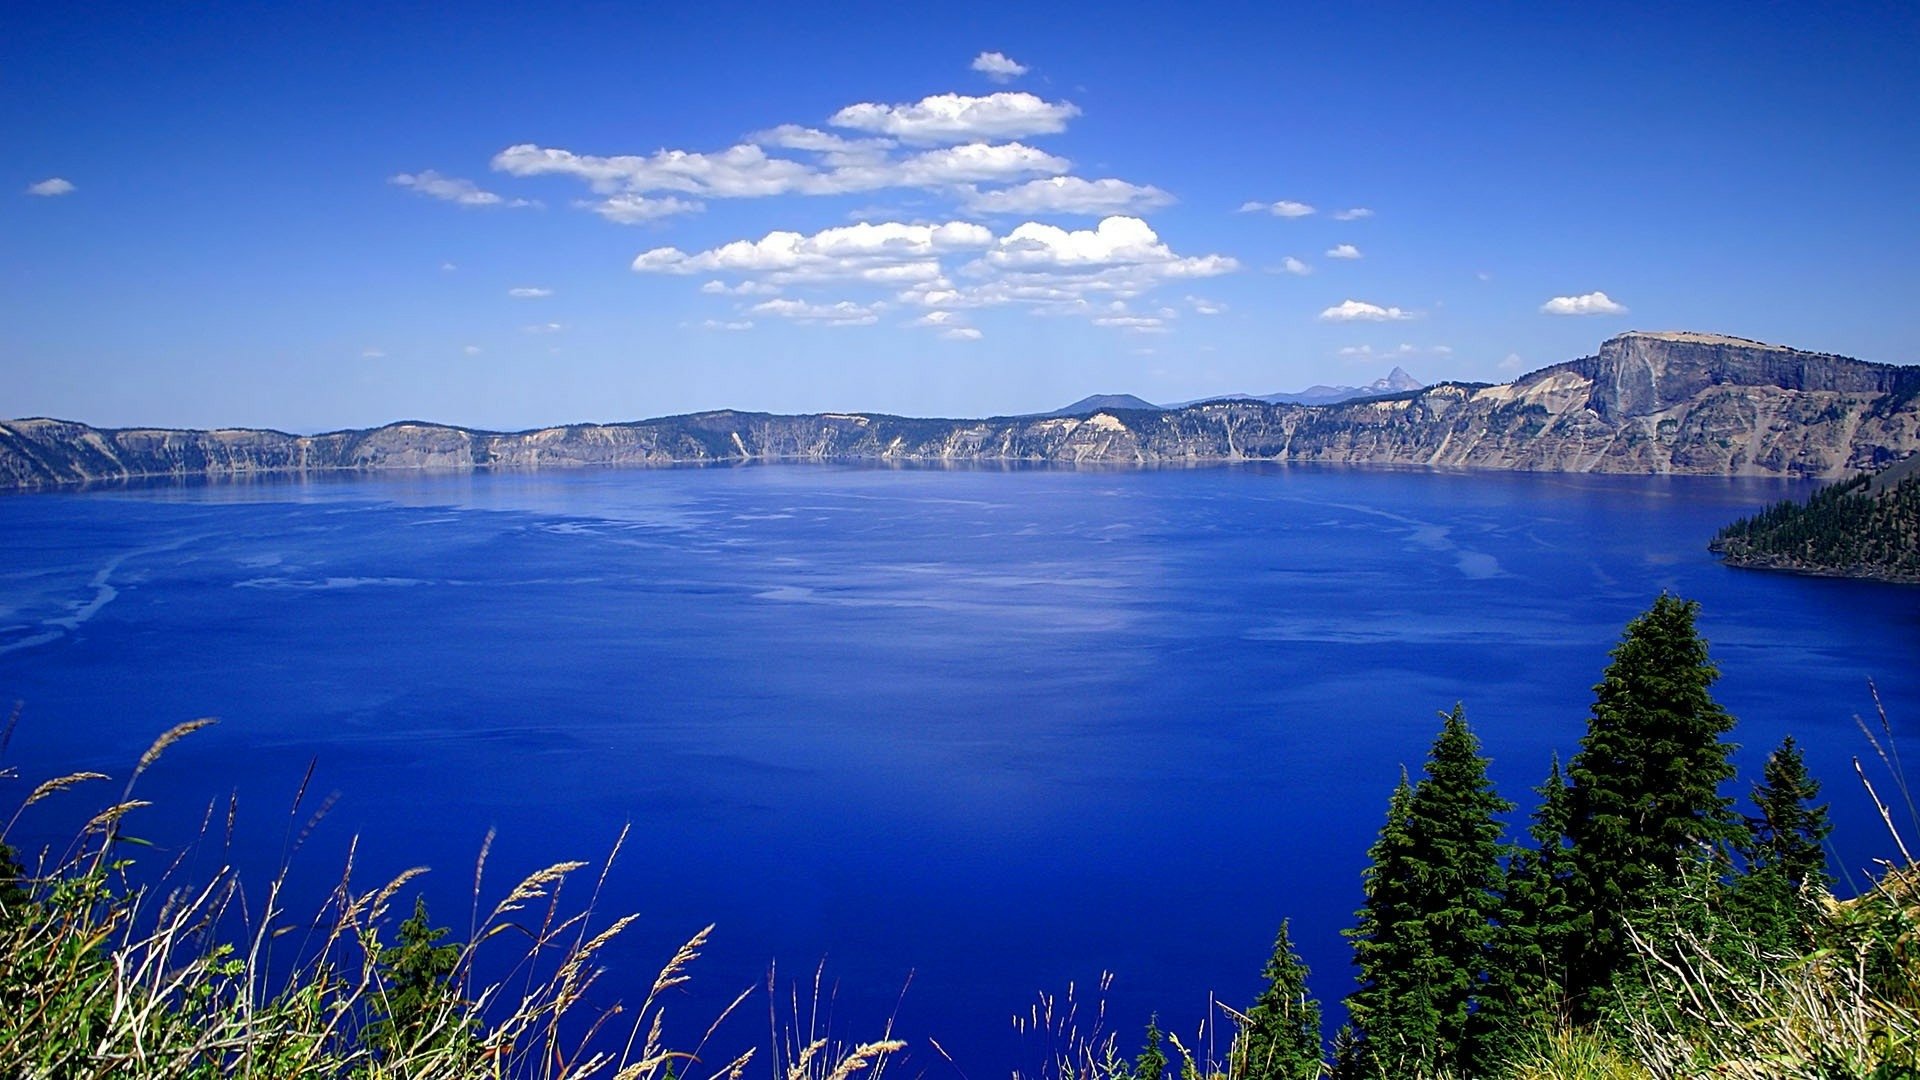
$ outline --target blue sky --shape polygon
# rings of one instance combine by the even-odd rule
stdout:
[[[1891,362],[1919,362],[1920,16],[1911,5],[1480,5],[1034,6],[979,3],[939,10],[901,5],[465,5],[364,15],[257,5],[11,9],[0,37],[0,125],[11,147],[0,189],[0,415],[57,415],[105,425],[253,425],[312,431],[416,417],[499,429],[722,408],[963,416],[1047,409],[1092,392],[1132,392],[1159,401],[1374,379],[1398,363],[1424,379],[1496,380],[1582,354],[1626,328],[1703,329]]]

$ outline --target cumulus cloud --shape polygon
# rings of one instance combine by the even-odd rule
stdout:
[[[1162,277],[1208,277],[1232,271],[1239,265],[1232,258],[1218,255],[1185,258],[1175,255],[1146,222],[1136,217],[1114,216],[1103,219],[1095,229],[1070,231],[1038,222],[1025,222],[1001,239],[983,258],[988,265],[1004,269],[1076,269],[1118,266],[1153,266]]]
[[[1521,369],[1524,363],[1523,358],[1517,353],[1510,353],[1497,364],[1498,368],[1504,371],[1517,371]]]
[[[1185,299],[1195,312],[1200,315],[1207,316],[1220,315],[1228,309],[1226,304],[1192,295],[1188,295]]]
[[[971,327],[954,327],[942,331],[940,336],[946,340],[961,341],[976,341],[984,337],[981,330]]]
[[[35,196],[48,197],[55,197],[69,194],[76,190],[76,185],[62,177],[52,177],[30,185],[25,189],[27,194]]]
[[[1270,203],[1249,200],[1239,208],[1239,212],[1267,212],[1275,216],[1286,218],[1297,218],[1311,215],[1317,212],[1313,206],[1301,202],[1286,200],[1280,200]]]
[[[1305,276],[1312,273],[1312,266],[1293,256],[1288,256],[1282,262],[1281,269],[1286,273],[1297,276]]]
[[[1397,307],[1380,305],[1348,299],[1338,305],[1324,309],[1318,317],[1324,321],[1395,321],[1413,318],[1417,314]]]
[[[1154,334],[1171,332],[1164,317],[1117,314],[1096,316],[1092,321],[1097,326],[1119,328],[1131,333]]]
[[[754,325],[753,320],[724,320],[708,319],[699,324],[701,329],[734,332],[750,330]]]
[[[716,274],[699,287],[703,294],[738,297],[780,292],[783,287],[854,283],[888,288],[899,302],[935,315],[912,324],[940,329],[960,328],[951,312],[1005,305],[1023,305],[1048,314],[1116,315],[1126,313],[1094,309],[1089,299],[1126,300],[1172,281],[1212,277],[1238,269],[1235,259],[1215,254],[1188,256],[1173,251],[1143,220],[1115,214],[1091,229],[1072,231],[1031,220],[1000,236],[984,226],[959,220],[942,224],[866,223],[829,228],[811,235],[782,230],[692,253],[670,246],[644,251],[633,260],[634,272],[665,275]],[[878,308],[824,308],[800,298],[755,305],[752,312],[791,320],[846,324],[860,321]],[[1195,297],[1188,301],[1201,311],[1225,310],[1223,305]],[[1157,318],[1171,318],[1176,312],[1163,308]]]
[[[539,324],[530,324],[522,328],[524,332],[535,334],[554,334],[563,333],[566,329],[565,324],[554,322]]]
[[[1001,83],[1008,82],[1027,73],[1028,67],[1015,61],[1001,52],[994,51],[981,53],[975,57],[970,66],[973,71],[983,74],[990,80]]]
[[[755,281],[744,281],[731,286],[720,280],[710,280],[701,286],[700,291],[705,294],[714,295],[731,295],[740,296],[777,294],[782,291],[779,286]]]
[[[378,359],[383,358],[387,355],[384,351],[376,347],[366,347],[361,352],[361,357],[368,359]]]
[[[1161,208],[1175,202],[1171,195],[1156,186],[1132,184],[1118,179],[1089,180],[1071,176],[1053,176],[990,192],[970,191],[965,200],[966,208],[978,213],[1031,215],[1050,213],[1102,216]]]
[[[1627,313],[1628,309],[1610,298],[1603,291],[1595,291],[1584,295],[1554,297],[1539,307],[1542,313],[1567,316],[1594,315],[1618,315]]]
[[[860,102],[842,109],[829,119],[831,126],[870,132],[920,144],[956,143],[1057,133],[1064,130],[1068,120],[1081,114],[1078,107],[1068,102],[1048,102],[1027,92],[999,92],[982,97],[950,93],[929,96],[916,103],[890,105]]]
[[[463,353],[470,357],[480,355],[483,351],[480,346],[470,344],[463,347]]]
[[[610,221],[620,224],[639,224],[678,214],[693,213],[704,210],[704,204],[696,200],[687,200],[672,196],[650,197],[625,193],[598,200],[579,200],[575,205],[593,212]]]
[[[1329,249],[1324,253],[1327,257],[1346,260],[1357,260],[1363,257],[1359,249],[1350,243],[1343,243]]]
[[[930,187],[983,182],[1007,182],[1028,176],[1061,174],[1071,167],[1070,161],[1015,141],[1002,144],[974,143],[924,152],[885,165],[842,167],[824,179],[825,185],[847,191],[871,190],[888,187]]]
[[[632,197],[661,192],[712,198],[754,198],[793,194],[818,195],[847,194],[896,187],[940,187],[978,183],[1000,183],[1067,172],[1068,160],[1022,144],[974,142],[890,158],[886,153],[845,155],[820,167],[806,162],[770,156],[760,145],[744,143],[714,155],[666,149],[650,155],[593,156],[523,143],[496,154],[492,167],[515,176],[566,175],[586,182],[594,191],[610,197],[593,208],[615,220],[640,220],[700,209],[699,204],[672,199],[634,201]]]
[[[400,173],[389,178],[389,182],[422,195],[466,207],[523,207],[532,205],[528,199],[508,199],[498,194],[481,189],[473,181],[443,176],[432,169],[416,173]]]
[[[508,295],[513,298],[520,299],[531,299],[544,298],[553,295],[553,289],[541,287],[515,287],[508,290]]]
[[[662,149],[650,155],[583,156],[566,150],[521,143],[501,151],[492,159],[492,169],[515,176],[568,175],[586,182],[598,193],[610,195],[622,192],[670,192],[721,197],[750,197],[776,195],[794,191],[817,171],[802,162],[769,157],[760,146],[744,143],[714,154]]]
[[[886,306],[882,301],[865,306],[848,300],[828,304],[817,304],[801,300],[780,298],[762,302],[749,309],[751,313],[773,316],[808,324],[832,326],[847,326],[870,325],[878,322],[879,314]]]
[[[856,279],[882,283],[932,279],[940,276],[939,256],[952,252],[984,249],[994,242],[991,231],[977,224],[956,221],[940,225],[915,225],[899,223],[861,224],[825,229],[810,236],[788,231],[772,231],[758,241],[736,241],[692,255],[673,247],[656,248],[639,254],[631,264],[635,272],[680,274],[726,272],[747,275],[765,275],[770,283]]]
[[[1374,216],[1374,211],[1365,207],[1354,207],[1333,212],[1332,216],[1335,220],[1344,221],[1362,220]]]

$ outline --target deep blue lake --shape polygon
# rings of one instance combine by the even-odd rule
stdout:
[[[778,963],[782,985],[826,960],[838,1034],[864,1040],[896,1007],[915,1073],[956,1075],[925,1040],[934,1037],[975,1080],[1033,1061],[1008,1022],[1036,998],[1113,972],[1107,1019],[1130,1054],[1150,1008],[1185,1037],[1219,998],[1247,1005],[1280,920],[1289,916],[1323,1001],[1352,986],[1345,944],[1365,856],[1400,768],[1418,769],[1444,710],[1463,700],[1504,795],[1529,807],[1552,754],[1575,751],[1595,684],[1624,625],[1665,588],[1702,603],[1701,627],[1724,674],[1715,693],[1738,718],[1742,793],[1783,733],[1796,734],[1835,806],[1837,867],[1855,872],[1892,850],[1849,765],[1871,752],[1856,725],[1875,678],[1899,729],[1920,724],[1920,589],[1727,570],[1704,550],[1718,525],[1809,486],[1755,481],[1245,467],[1150,471],[918,470],[799,465],[642,471],[333,478],[0,497],[0,700],[24,702],[0,795],[6,813],[38,779],[85,767],[122,777],[157,732],[194,716],[223,720],[172,749],[140,784],[156,805],[133,821],[167,856],[193,836],[210,801],[239,792],[238,865],[260,880],[280,861],[293,791],[316,756],[314,794],[339,797],[296,858],[295,889],[314,899],[335,880],[351,836],[369,886],[418,863],[439,921],[466,927],[476,849],[493,825],[488,898],[551,861],[602,858],[625,822],[634,826],[600,910],[644,916],[610,954],[601,998],[637,998],[676,944],[711,921],[717,936],[668,1021],[690,1043],[716,1008]],[[117,785],[36,807],[15,839],[50,841],[118,791]],[[739,1041],[765,1037],[766,1002],[755,999],[735,1022]]]

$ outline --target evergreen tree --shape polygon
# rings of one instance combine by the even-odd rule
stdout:
[[[1368,864],[1363,873],[1363,904],[1355,927],[1344,932],[1351,942],[1360,986],[1347,997],[1347,1008],[1354,1031],[1341,1064],[1343,1078],[1373,1077],[1399,1071],[1393,1064],[1424,1053],[1435,1037],[1438,1025],[1419,1000],[1419,974],[1430,968],[1410,894],[1412,881],[1411,848],[1408,816],[1413,790],[1404,770],[1390,798],[1386,822],[1368,853]]]
[[[1807,773],[1800,749],[1790,734],[1765,762],[1762,781],[1754,787],[1752,798],[1759,814],[1745,818],[1746,834],[1739,847],[1747,869],[1733,884],[1731,896],[1734,918],[1753,940],[1763,958],[1802,953],[1811,946],[1816,910],[1804,890],[1830,887],[1823,844],[1831,829],[1826,804],[1814,805],[1820,783]]]
[[[1577,916],[1567,897],[1568,852],[1565,848],[1569,795],[1556,754],[1547,779],[1534,791],[1540,798],[1528,831],[1534,847],[1513,849],[1508,861],[1502,906],[1491,952],[1488,982],[1482,993],[1477,1020],[1475,1075],[1497,1075],[1503,1066],[1537,1049],[1543,1035],[1564,1018],[1567,954]]]
[[[1365,881],[1366,903],[1352,937],[1362,985],[1348,1003],[1359,1034],[1359,1056],[1362,1068],[1402,1077],[1460,1068],[1474,1058],[1474,1004],[1485,980],[1502,876],[1499,816],[1512,807],[1494,791],[1461,707],[1454,707],[1433,745],[1422,781],[1410,788],[1403,778],[1390,803],[1389,820],[1373,850]]]
[[[1268,985],[1246,1014],[1234,1080],[1314,1080],[1323,1070],[1319,1004],[1309,995],[1306,982],[1309,971],[1290,943],[1288,923],[1283,920],[1271,955],[1262,974]]]
[[[1134,1064],[1133,1075],[1134,1080],[1163,1080],[1168,1060],[1162,1048],[1163,1034],[1157,1025],[1157,1013],[1150,1015],[1145,1035],[1145,1044]]]
[[[1651,912],[1670,893],[1683,865],[1694,867],[1704,851],[1716,851],[1739,834],[1729,799],[1719,795],[1719,786],[1732,777],[1731,745],[1720,740],[1735,721],[1708,693],[1718,674],[1694,625],[1698,605],[1663,592],[1648,611],[1629,623],[1596,690],[1588,731],[1570,764],[1568,899],[1578,913],[1566,987],[1575,1019],[1591,1019],[1633,950],[1625,925]]]
[[[437,945],[451,930],[432,927],[424,897],[417,897],[413,915],[399,926],[399,945],[376,951],[375,961],[386,978],[385,992],[374,1001],[376,1014],[363,1032],[363,1042],[386,1058],[404,1057],[409,1051],[442,1046],[473,1038],[472,1023],[451,981],[462,953],[459,945]]]
[[[1801,749],[1790,734],[1765,761],[1762,781],[1754,787],[1752,799],[1760,815],[1746,818],[1748,837],[1743,853],[1752,864],[1777,866],[1793,886],[1827,888],[1833,882],[1827,871],[1824,843],[1831,830],[1827,804],[1813,805],[1821,784],[1807,772]]]

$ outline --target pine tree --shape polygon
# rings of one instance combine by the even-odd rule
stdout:
[[[1308,970],[1290,943],[1288,923],[1283,920],[1270,958],[1261,974],[1268,985],[1249,1010],[1240,1037],[1234,1080],[1312,1080],[1322,1074],[1323,1066],[1319,1005],[1309,994],[1306,983]]]
[[[363,1042],[386,1057],[403,1056],[413,1050],[450,1046],[473,1039],[472,1023],[451,981],[462,953],[459,945],[437,945],[451,930],[432,927],[424,897],[417,897],[413,915],[399,926],[398,945],[376,951],[375,960],[386,979],[385,993],[375,1002],[376,1015],[363,1031]]]
[[[1362,1067],[1392,1075],[1421,1075],[1462,1066],[1474,1057],[1474,1002],[1485,981],[1502,876],[1499,816],[1512,807],[1494,791],[1461,707],[1454,707],[1432,747],[1422,781],[1409,788],[1404,776],[1390,803],[1389,820],[1373,850],[1365,881],[1366,903],[1352,937],[1362,986],[1348,1001],[1358,1033]]]
[[[1824,843],[1831,830],[1827,804],[1813,805],[1821,784],[1807,772],[1801,749],[1790,734],[1765,761],[1762,782],[1754,787],[1752,799],[1760,815],[1747,818],[1748,840],[1744,853],[1750,862],[1778,867],[1793,886],[1830,887],[1832,880],[1827,871]]]
[[[1759,813],[1745,819],[1746,833],[1739,846],[1747,871],[1735,880],[1730,896],[1735,920],[1752,939],[1762,957],[1797,955],[1811,946],[1816,910],[1803,891],[1830,887],[1823,842],[1831,830],[1826,804],[1813,805],[1821,785],[1808,773],[1799,747],[1789,734],[1765,762],[1762,781],[1753,788],[1752,799]]]
[[[1540,798],[1528,831],[1534,847],[1513,849],[1508,861],[1502,905],[1491,951],[1488,982],[1480,997],[1472,1074],[1498,1075],[1504,1065],[1536,1050],[1542,1036],[1564,1017],[1567,955],[1577,914],[1567,898],[1568,851],[1565,846],[1569,795],[1556,754],[1548,778],[1534,791]]]
[[[1438,1058],[1452,1066],[1470,1057],[1470,1015],[1485,978],[1503,878],[1500,816],[1514,808],[1497,794],[1487,776],[1488,759],[1480,756],[1478,742],[1466,723],[1463,707],[1455,704],[1433,746],[1422,781],[1416,787],[1409,805],[1409,827],[1415,842],[1412,863],[1419,895],[1418,904],[1435,964],[1427,984],[1439,1019]]]
[[[1567,991],[1576,1020],[1594,1017],[1609,986],[1632,954],[1627,922],[1646,915],[1668,896],[1681,871],[1738,836],[1730,799],[1719,795],[1719,786],[1732,777],[1731,745],[1721,741],[1735,721],[1708,693],[1718,674],[1694,625],[1698,604],[1663,593],[1648,611],[1629,623],[1596,692],[1588,729],[1569,767],[1569,901],[1580,914],[1570,959]]]
[[[1360,985],[1345,1001],[1354,1032],[1343,1064],[1343,1076],[1355,1078],[1399,1071],[1391,1066],[1430,1047],[1439,1026],[1419,1002],[1419,975],[1431,967],[1410,896],[1412,881],[1409,811],[1413,790],[1404,770],[1390,798],[1386,822],[1368,853],[1368,865],[1363,872],[1363,904],[1355,927],[1344,932],[1351,942]]]
[[[1151,1014],[1146,1030],[1144,1047],[1133,1065],[1133,1080],[1163,1080],[1168,1060],[1162,1048],[1163,1034],[1157,1026],[1157,1014]]]

